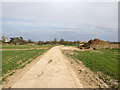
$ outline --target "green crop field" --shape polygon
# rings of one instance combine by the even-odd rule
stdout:
[[[116,49],[110,50],[112,49],[104,49],[100,50],[96,50],[99,52],[83,51],[85,52],[81,51],[73,51],[77,53],[78,54],[74,54],[73,57],[75,57],[77,59],[82,61],[85,66],[89,68],[94,72],[101,72],[112,77],[116,79],[118,79],[118,61],[119,59],[118,54],[118,50]]]
[[[5,74],[10,74],[7,76],[10,76],[14,74],[16,72],[12,72],[13,70],[18,69],[23,69],[21,68],[25,67],[25,65],[29,63],[39,56],[40,55],[44,53],[46,51],[52,47],[54,46],[50,45],[44,45],[40,46],[36,45],[36,46],[20,45],[3,45],[2,48],[6,50],[4,51],[3,49],[2,54],[2,68],[3,82],[6,76],[4,77]],[[22,50],[13,50],[15,49],[24,49]],[[23,50],[26,49],[28,50]]]
[[[32,48],[36,49],[37,48],[48,47],[52,47],[54,45],[2,45],[2,49],[28,49]]]
[[[117,87],[113,84],[111,84],[110,80],[113,80],[118,82],[120,81],[119,70],[118,63],[119,65],[118,60],[120,59],[119,55],[118,51],[119,53],[119,49],[100,49],[102,50],[88,51],[72,51],[74,52],[73,54],[69,53],[65,54],[68,56],[72,57],[74,59],[82,61],[82,63],[92,71],[98,75],[99,77],[100,78],[104,80],[105,80],[106,83],[110,85],[112,86],[110,87]]]
[[[66,46],[76,46],[76,47],[80,45],[75,44],[73,45],[63,45]]]

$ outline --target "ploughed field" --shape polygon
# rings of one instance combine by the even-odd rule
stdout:
[[[50,45],[40,45],[42,46],[34,45],[30,45],[32,46],[26,45],[2,45],[2,51],[1,49],[2,53],[2,73],[3,77],[2,80],[5,81],[7,77],[12,75],[14,74],[16,69],[20,69],[24,68],[27,64],[31,62],[40,55],[44,53],[46,51],[52,47],[54,46]]]

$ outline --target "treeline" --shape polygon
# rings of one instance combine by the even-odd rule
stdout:
[[[2,44],[8,44],[21,45],[53,45],[57,44],[64,45],[78,45],[82,42],[78,41],[67,41],[63,39],[60,39],[59,41],[55,38],[54,40],[50,41],[40,41],[42,40],[36,41],[37,42],[30,40],[32,39],[24,40],[23,37],[13,37],[9,39],[11,40],[7,42],[6,39],[7,38],[2,38]]]
[[[60,39],[58,42],[56,38],[52,41],[39,41],[38,40],[37,45],[40,45],[45,44],[43,45],[49,44],[54,45],[55,44],[68,45],[79,45],[80,43],[80,41],[65,41],[64,39]]]
[[[116,44],[120,44],[120,42],[111,42],[109,43]]]

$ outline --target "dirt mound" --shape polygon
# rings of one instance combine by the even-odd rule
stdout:
[[[108,43],[104,41],[99,39],[96,39],[92,40],[92,39],[88,41],[88,43],[83,44],[86,46],[93,44],[106,44]]]
[[[88,42],[81,46],[78,47],[81,49],[85,48],[84,49],[94,48],[98,48],[98,45],[101,49],[104,45],[110,44],[109,43],[99,39],[97,39],[91,40],[93,39],[89,40]]]
[[[106,44],[106,42],[102,40],[98,39],[93,39],[95,40],[91,40],[87,43],[96,44]]]

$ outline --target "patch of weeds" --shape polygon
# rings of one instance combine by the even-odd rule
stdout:
[[[8,88],[11,89],[12,85],[11,87]]]
[[[110,81],[110,78],[106,78],[107,81]]]
[[[91,86],[92,86],[92,84],[88,84]]]
[[[67,53],[64,54],[68,57],[69,57],[69,54]]]
[[[0,80],[0,86],[2,84],[2,80]]]
[[[112,85],[111,89],[112,88],[117,88],[117,85]]]
[[[8,75],[11,76],[16,72],[13,72]]]
[[[100,74],[99,77],[100,79],[104,79],[103,78]]]
[[[120,88],[120,82],[118,86],[117,88]]]
[[[29,61],[26,63],[31,63],[32,61],[33,60]]]
[[[19,65],[22,65],[22,63],[21,61]]]
[[[81,64],[76,60],[74,61],[78,64]]]
[[[120,83],[120,79],[118,79],[119,84]]]
[[[106,48],[104,49],[109,50],[111,48]]]
[[[5,81],[6,81],[6,77],[4,78],[2,78],[2,82]]]
[[[82,74],[82,70],[78,70],[80,74],[81,72]]]
[[[95,48],[93,48],[93,50],[98,50]]]
[[[71,63],[72,64],[73,64],[72,60]]]
[[[33,57],[34,60],[36,57]]]
[[[52,61],[53,60],[49,60],[48,63],[51,63]]]
[[[27,65],[23,65],[18,69],[21,69],[25,67]]]
[[[86,74],[89,74],[87,73],[89,72],[85,71]]]

